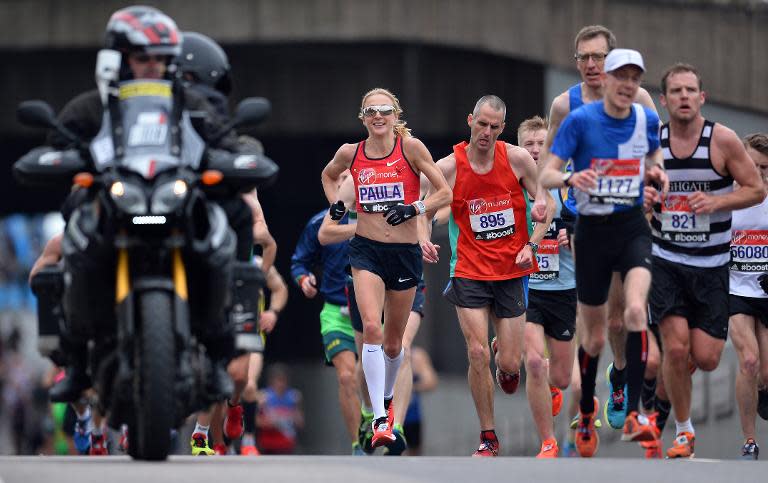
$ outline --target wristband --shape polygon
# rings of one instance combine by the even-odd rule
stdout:
[[[418,215],[422,215],[426,213],[426,208],[424,202],[420,200],[413,202],[412,205],[416,208]]]
[[[303,274],[297,278],[297,283],[300,288],[301,288],[304,279],[308,278],[308,276],[307,274]]]

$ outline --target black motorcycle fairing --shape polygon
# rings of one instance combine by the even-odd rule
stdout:
[[[31,186],[60,186],[68,184],[77,173],[87,171],[89,166],[82,158],[77,150],[56,150],[50,147],[45,146],[35,148],[18,160],[13,166],[13,173],[16,180],[23,184]]]

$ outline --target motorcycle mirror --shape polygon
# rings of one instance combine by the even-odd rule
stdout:
[[[17,109],[17,118],[21,123],[32,127],[51,128],[56,128],[58,124],[52,107],[44,101],[40,100],[29,100],[21,102]]]
[[[271,111],[271,104],[268,99],[261,97],[244,98],[237,106],[233,120],[233,127],[238,127],[246,125],[254,125],[262,121],[267,118]]]
[[[43,100],[29,100],[21,102],[17,109],[17,119],[23,124],[33,127],[55,129],[63,135],[69,140],[80,145],[81,141],[78,137],[59,122],[51,106]]]

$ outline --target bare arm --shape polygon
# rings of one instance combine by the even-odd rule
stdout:
[[[337,151],[332,159],[324,169],[321,175],[321,179],[325,195],[329,203],[335,203],[338,198],[337,192],[338,178],[343,172],[351,166],[357,148],[357,144],[343,144]]]
[[[740,140],[734,131],[718,124],[713,133],[712,144],[713,151],[716,149],[724,159],[724,166],[727,173],[731,175],[738,185],[732,192],[720,195],[709,195],[702,192],[695,192],[689,198],[689,202],[695,213],[709,213],[747,208],[763,201],[766,195],[761,176]]]
[[[266,274],[266,285],[270,293],[269,308],[261,313],[259,321],[259,329],[267,333],[271,333],[277,321],[279,313],[284,309],[287,303],[288,295],[288,288],[284,280],[273,265]]]
[[[452,198],[452,191],[447,182],[441,170],[437,167],[425,145],[419,140],[415,138],[405,138],[403,144],[403,148],[406,154],[418,171],[424,174],[434,189],[429,191],[423,202],[427,211],[435,211],[440,208],[449,204]]]
[[[446,223],[450,214],[450,203],[436,210],[427,210],[427,215],[423,221],[422,230],[420,233],[420,243],[424,261],[431,263],[436,263],[440,260],[438,252],[441,246],[431,243],[432,225],[433,218],[437,217],[438,223]],[[443,175],[451,191],[455,183],[456,171],[456,164],[454,155],[452,154],[439,160],[435,165]],[[435,188],[431,185],[427,192],[432,192]],[[421,238],[422,234],[426,238]]]
[[[328,245],[347,241],[355,235],[356,225],[352,224],[340,224],[340,220],[332,220],[329,214],[326,214],[323,220],[318,233],[318,240],[321,245]]]
[[[62,256],[61,242],[63,237],[63,233],[56,234],[46,244],[42,253],[35,262],[30,271],[29,280],[30,284],[33,277],[44,267],[58,263]]]
[[[546,160],[548,156],[558,130],[563,120],[568,114],[570,109],[567,92],[561,94],[553,100],[550,110],[549,121],[549,125],[545,142],[544,147],[540,155],[540,159]]]
[[[270,232],[261,206],[258,198],[256,190],[252,192],[242,195],[243,201],[250,207],[253,219],[253,231],[254,243],[261,246],[262,250],[262,269],[266,274],[273,265],[276,257],[277,247],[276,243]]]
[[[548,192],[542,189],[538,179],[537,169],[535,163],[530,155],[525,149],[507,144],[507,155],[514,172],[522,183],[523,187],[535,198],[544,194],[547,199],[546,206],[545,218],[543,223],[537,223],[530,240],[537,244],[542,240],[546,233],[553,218],[555,209],[554,202]],[[528,244],[521,249],[516,258],[516,264],[523,268],[527,268],[533,264],[534,253]]]

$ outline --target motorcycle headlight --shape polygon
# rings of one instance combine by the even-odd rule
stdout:
[[[121,181],[115,181],[110,188],[110,196],[120,210],[129,214],[140,215],[147,213],[147,199],[143,191],[137,186]]]
[[[152,214],[161,214],[170,213],[178,209],[188,192],[188,188],[186,182],[182,180],[177,180],[160,185],[156,188],[152,196],[151,207]]]

